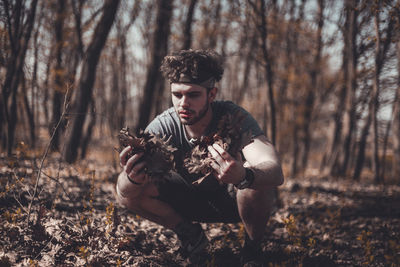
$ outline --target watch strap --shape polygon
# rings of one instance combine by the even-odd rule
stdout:
[[[248,188],[253,184],[255,177],[254,172],[253,170],[249,168],[245,168],[245,176],[242,181],[235,185],[236,188],[239,189],[244,189]]]
[[[126,175],[129,181],[133,184],[138,185],[142,185],[142,183],[139,183],[135,181],[131,178],[130,178],[128,174]]]

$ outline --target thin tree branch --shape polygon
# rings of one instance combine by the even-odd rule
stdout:
[[[38,186],[40,179],[44,162],[47,156],[51,146],[51,144],[57,130],[61,124],[61,123],[64,119],[66,112],[68,108],[67,97],[69,89],[68,87],[67,89],[67,93],[65,94],[64,103],[64,110],[56,126],[53,130],[53,132],[49,142],[48,143],[44,154],[41,161],[36,180],[33,195],[29,204],[28,208],[27,221],[27,225],[29,225],[31,211],[33,203],[36,197]]]
[[[10,42],[10,46],[13,51],[14,53],[16,49],[16,48],[14,40],[14,37],[11,30],[12,30],[12,25],[10,13],[9,6],[9,2],[6,0],[2,0],[4,8],[7,25],[7,28],[6,26],[8,33]]]

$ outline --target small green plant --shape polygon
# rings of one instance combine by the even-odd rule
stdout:
[[[95,170],[91,171],[92,176],[91,177],[91,182],[88,199],[87,204],[85,201],[83,204],[84,210],[88,212],[88,214],[81,214],[80,217],[80,221],[81,225],[85,225],[89,227],[91,225],[94,212],[93,202],[94,198],[95,182]]]
[[[372,254],[373,248],[371,241],[372,232],[364,230],[357,238],[357,240],[361,241],[362,245],[362,246],[364,249],[364,254],[365,260],[363,264],[366,265],[370,265],[374,260],[374,255]]]
[[[294,258],[296,262],[303,262],[304,258],[307,254],[310,249],[314,249],[317,245],[317,241],[313,238],[309,236],[310,231],[307,231],[303,226],[299,225],[298,221],[294,215],[290,215],[286,218],[283,218],[283,222],[285,226],[285,228],[288,233],[289,239],[292,243],[294,247],[296,247],[297,252],[300,252],[300,254]],[[271,265],[269,266],[292,266],[292,260],[287,261]],[[290,248],[287,248],[287,252],[290,253],[291,252]],[[301,264],[298,266],[302,266]]]
[[[21,208],[19,208],[14,211],[15,212],[9,212],[7,209],[3,214],[3,216],[5,220],[12,224],[16,224],[18,220],[19,219],[21,218],[23,214]]]
[[[0,192],[0,198],[2,198],[6,196],[7,194],[8,193],[14,190],[18,184],[22,185],[24,181],[24,178],[22,177],[20,178],[16,177],[14,181],[11,183],[9,184],[8,182],[5,186],[5,190],[2,192]]]
[[[309,239],[308,237],[307,243],[307,247],[310,248],[314,248],[316,245],[316,241],[315,239],[310,237]]]
[[[79,254],[80,258],[84,259],[86,263],[87,267],[89,264],[88,259],[90,254],[88,248],[86,248],[83,246],[82,245],[79,249]]]
[[[341,227],[341,219],[342,221],[341,214],[341,210],[339,209],[331,210],[333,209],[327,209],[327,212],[328,220],[335,230]]]
[[[110,232],[113,231],[114,225],[114,214],[115,210],[114,203],[112,202],[110,202],[108,206],[106,208],[106,236],[108,237],[110,236]]]
[[[94,210],[93,205],[94,196],[95,184],[95,170],[92,171],[91,183],[89,199],[89,209],[90,215],[93,215]]]
[[[386,260],[387,266],[393,267],[398,266],[400,266],[400,244],[395,240],[389,240],[388,245],[389,245],[389,249],[387,251],[384,256]]]
[[[18,158],[22,158],[26,156],[29,151],[29,148],[27,144],[26,144],[22,141],[17,144],[16,153],[17,151],[17,156]]]
[[[242,222],[239,226],[239,230],[237,234],[237,238],[239,242],[243,243],[245,238],[245,228]]]
[[[29,267],[38,267],[39,266],[37,261],[33,259],[29,259],[28,263],[29,265]]]
[[[293,243],[293,245],[300,247],[302,246],[302,240],[300,232],[297,226],[297,223],[294,216],[292,215],[291,215],[288,217],[283,219],[284,224],[287,231],[290,239]]]

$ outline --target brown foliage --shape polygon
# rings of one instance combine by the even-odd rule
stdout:
[[[45,174],[58,173],[58,179],[46,177],[40,180],[39,187],[41,193],[33,208],[34,223],[26,228],[26,209],[30,197],[26,190],[33,184],[36,170],[29,159],[19,159],[18,164],[0,156],[0,235],[0,266],[239,266],[240,250],[244,234],[244,224],[226,224],[216,223],[202,224],[210,241],[210,245],[197,261],[189,264],[178,255],[179,243],[173,231],[131,214],[124,208],[114,203],[115,181],[119,171],[100,161],[101,155],[97,154],[96,161],[84,160],[73,166],[60,164],[56,157],[49,157]],[[262,245],[266,266],[398,266],[400,262],[399,215],[400,187],[367,185],[357,182],[346,183],[341,180],[320,178],[289,180],[281,187],[280,195],[283,205],[271,216]],[[96,176],[91,169],[96,169]]]
[[[191,152],[191,156],[185,159],[184,165],[190,173],[201,173],[203,176],[192,183],[199,184],[207,178],[211,178],[212,177],[213,170],[210,164],[214,160],[208,151],[207,147],[214,144],[218,144],[230,154],[234,157],[237,157],[243,147],[252,142],[251,137],[251,133],[250,131],[243,133],[242,130],[241,125],[246,115],[239,110],[236,114],[228,114],[222,117],[218,124],[217,132],[211,136],[202,136]]]
[[[127,155],[130,157],[135,154],[142,152],[146,152],[143,160],[147,163],[145,171],[152,179],[159,180],[170,171],[174,169],[174,156],[173,154],[177,149],[168,144],[170,139],[160,138],[157,136],[147,132],[140,132],[137,136],[133,135],[129,132],[129,128],[124,128],[120,130],[119,137],[120,146],[118,150],[120,153],[126,146],[131,146],[132,148],[131,152]]]

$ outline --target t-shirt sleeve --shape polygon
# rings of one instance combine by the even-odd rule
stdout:
[[[243,113],[247,115],[246,116],[242,123],[242,132],[248,132],[249,130],[252,132],[252,136],[253,138],[264,134],[263,130],[262,130],[257,122],[251,114],[244,109],[242,108],[240,108]]]
[[[158,117],[157,116],[154,120],[149,123],[145,130],[145,132],[148,132],[159,136],[163,136],[167,135],[166,130],[162,123]]]
[[[149,123],[145,130],[145,132],[149,132],[153,134],[159,134],[163,131],[162,130],[160,123],[156,117],[152,122]]]
[[[180,136],[178,126],[172,117],[169,111],[158,116],[152,121],[149,124],[146,128],[145,131],[156,135],[162,138],[169,138],[171,137],[170,141],[173,146],[177,147],[181,146],[181,143],[179,138]]]

